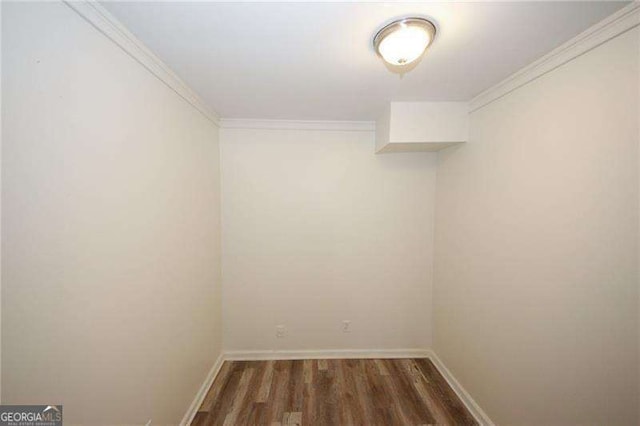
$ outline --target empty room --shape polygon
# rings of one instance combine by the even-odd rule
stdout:
[[[1,1],[0,418],[0,426],[119,425],[303,425],[307,426],[494,425],[640,425],[640,1],[271,2],[54,0],[50,1]]]

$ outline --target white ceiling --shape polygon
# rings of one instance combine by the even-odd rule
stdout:
[[[418,100],[453,101],[468,100],[623,6],[625,2],[591,2],[574,2],[325,3],[112,2],[102,4],[112,13],[192,87],[223,118],[242,118],[328,120],[374,120],[388,101]],[[439,26],[436,40],[420,65],[402,78],[388,71],[371,47],[371,38],[380,26],[394,18],[406,15],[431,16]]]

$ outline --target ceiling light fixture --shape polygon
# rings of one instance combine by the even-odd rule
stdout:
[[[395,67],[403,67],[419,59],[434,40],[436,32],[436,27],[432,22],[426,19],[417,17],[407,17],[392,22],[381,29],[376,33],[373,39],[374,48],[377,54],[386,62]]]

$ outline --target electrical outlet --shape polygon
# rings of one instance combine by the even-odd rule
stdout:
[[[279,338],[283,338],[285,335],[285,326],[283,325],[277,325],[276,328],[276,337]]]
[[[342,330],[344,333],[348,333],[351,332],[351,321],[349,320],[343,320],[342,323]]]

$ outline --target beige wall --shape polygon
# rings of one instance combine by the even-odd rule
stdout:
[[[638,425],[638,135],[638,29],[632,30],[601,46],[472,114],[470,143],[440,153],[437,180],[434,305],[435,349],[447,366],[493,420],[500,424],[597,424]]]
[[[2,363],[2,344],[1,346],[2,338],[2,302],[1,298],[2,292],[2,262],[0,261],[0,405],[3,400],[1,390],[2,392],[2,371],[1,367]],[[2,130],[2,99],[0,99],[0,189],[2,185],[1,182],[1,174],[2,176],[1,168],[2,160],[1,162]],[[2,205],[1,196],[0,197],[0,242],[2,233],[1,228]],[[0,25],[2,21],[2,2],[0,2]],[[1,53],[2,39],[2,31],[0,26],[0,53]],[[2,93],[1,87],[2,85],[1,71],[0,74],[0,98]],[[2,53],[0,55],[0,72],[2,69]],[[1,248],[2,244],[0,244],[0,258],[1,260]]]
[[[4,3],[2,17],[2,145],[2,350],[2,387],[4,404],[63,404],[66,424],[144,424],[151,418],[154,424],[175,424],[181,419],[220,352],[221,344],[219,273],[219,170],[217,128],[177,95],[63,3]]]
[[[225,332],[225,350],[409,349],[430,347],[431,341],[431,306],[433,201],[435,185],[435,154],[421,153],[374,155],[374,132],[306,130],[275,130],[221,129],[223,207],[223,273]],[[275,335],[275,327],[280,324],[286,327],[286,337],[279,339]],[[342,320],[352,321],[350,334],[341,332]]]

